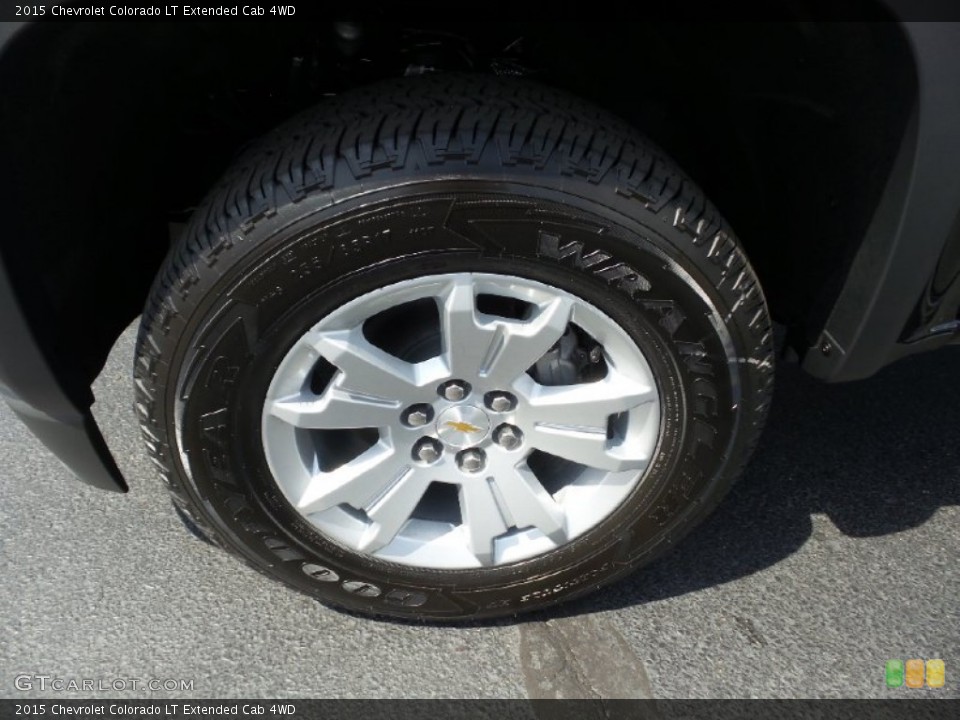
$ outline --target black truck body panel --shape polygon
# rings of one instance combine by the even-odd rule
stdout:
[[[127,486],[91,414],[92,393],[88,402],[69,397],[41,350],[13,292],[4,268],[0,267],[0,334],[4,345],[0,358],[0,393],[17,415],[38,438],[78,477],[89,484],[102,489],[125,492]]]
[[[918,69],[918,100],[883,196],[818,342],[805,355],[803,368],[813,375],[832,382],[865,378],[899,357],[948,343],[957,333],[960,226],[960,139],[960,23],[904,23]]]

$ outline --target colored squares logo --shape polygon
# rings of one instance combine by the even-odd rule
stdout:
[[[943,660],[939,659],[927,660],[926,667],[926,678],[928,686],[932,688],[942,688],[945,683],[945,665]]]
[[[942,688],[945,684],[945,662],[940,659],[926,660],[914,658],[905,662],[899,659],[888,660],[885,666],[885,683],[888,688],[895,688],[905,685],[909,688],[923,688],[925,680],[928,688]]]
[[[922,659],[907,659],[906,664],[905,683],[908,688],[919,688],[923,686],[924,682],[924,670],[925,664]]]
[[[886,684],[888,688],[893,688],[902,686],[904,681],[904,665],[902,660],[897,659],[887,660],[885,674]]]

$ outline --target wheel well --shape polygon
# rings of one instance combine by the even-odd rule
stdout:
[[[628,23],[413,23],[407,33],[377,23],[217,24],[40,24],[22,29],[0,56],[0,161],[9,187],[0,201],[7,224],[0,242],[0,251],[40,343],[75,397],[89,400],[89,387],[121,329],[141,311],[148,289],[169,247],[169,224],[183,221],[241,147],[293,113],[347,87],[390,76],[445,69],[525,74],[593,101],[623,116],[663,147],[704,189],[741,237],[762,281],[775,317],[802,335],[816,335],[875,208],[914,103],[916,81],[911,52],[897,23],[816,23],[798,15],[795,22],[760,24]]]

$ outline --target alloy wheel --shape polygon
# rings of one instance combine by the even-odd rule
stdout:
[[[600,309],[563,290],[526,278],[496,274],[454,273],[399,282],[354,299],[326,316],[296,341],[278,366],[265,399],[262,420],[263,450],[275,481],[290,504],[320,532],[351,549],[386,561],[423,568],[461,569],[504,565],[552,551],[590,530],[617,509],[641,480],[654,455],[660,428],[660,398],[650,365],[626,332]]]

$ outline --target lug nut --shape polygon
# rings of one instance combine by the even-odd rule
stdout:
[[[508,412],[514,409],[516,405],[516,400],[514,396],[506,392],[492,392],[487,394],[485,398],[488,408],[495,412],[502,413]]]
[[[442,385],[439,389],[440,394],[449,401],[456,402],[464,399],[470,392],[470,385],[462,381],[451,381]]]
[[[407,425],[411,427],[420,427],[427,424],[432,418],[433,413],[432,408],[428,405],[415,405],[406,409],[402,416],[402,421]]]
[[[436,440],[432,438],[423,438],[415,444],[413,451],[413,458],[424,463],[431,464],[437,461],[441,457],[443,446]]]
[[[474,448],[461,451],[457,456],[457,462],[460,469],[465,472],[474,473],[482,470],[485,464],[485,455],[482,450]]]
[[[506,450],[513,450],[519,447],[523,441],[523,433],[517,428],[508,424],[503,424],[495,432],[494,437],[495,441]]]

